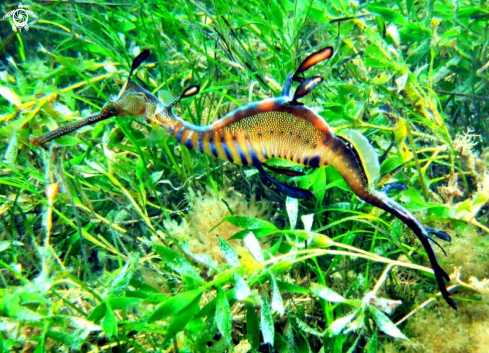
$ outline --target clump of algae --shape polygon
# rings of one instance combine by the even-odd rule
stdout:
[[[436,306],[436,310],[425,310],[416,314],[414,318],[409,321],[404,331],[409,338],[410,342],[402,341],[394,342],[390,343],[385,346],[385,352],[397,352],[402,351],[408,353],[414,352],[435,353],[441,352],[448,353],[462,353],[469,352],[480,353],[487,352],[489,345],[489,303],[486,301],[469,302],[457,301],[459,310],[455,311],[448,306],[441,302]]]
[[[249,202],[246,197],[238,193],[231,188],[223,189],[217,192],[211,188],[206,188],[204,192],[191,190],[186,196],[189,207],[187,217],[178,222],[174,220],[168,220],[163,222],[166,229],[175,237],[188,241],[190,251],[195,254],[204,254],[208,255],[215,261],[219,263],[225,262],[219,249],[218,236],[226,240],[230,239],[240,229],[236,227],[228,222],[222,222],[225,217],[232,216],[230,209],[237,216],[244,216],[269,219],[271,206],[268,202],[264,201],[256,202],[253,196]],[[236,241],[230,240],[231,246],[236,245]]]

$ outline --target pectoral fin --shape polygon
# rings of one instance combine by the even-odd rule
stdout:
[[[299,199],[312,197],[314,195],[310,191],[282,183],[276,180],[269,175],[263,168],[261,164],[256,164],[255,166],[258,170],[260,172],[261,176],[265,178],[271,182],[277,187],[278,191],[290,197]]]
[[[396,182],[398,183],[394,183],[386,185],[383,189],[382,192],[386,194],[391,190],[407,190],[408,188],[405,184],[401,182]]]

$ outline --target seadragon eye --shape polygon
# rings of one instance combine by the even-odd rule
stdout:
[[[112,114],[112,115],[116,113],[117,111],[115,107],[111,104],[110,103],[103,107],[103,108],[101,113],[104,114]]]

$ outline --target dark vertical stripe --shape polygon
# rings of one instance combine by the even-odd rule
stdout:
[[[192,134],[189,133],[187,136],[185,143],[185,144],[188,149],[192,149],[193,147],[193,143],[191,138],[190,138]]]
[[[203,132],[199,132],[198,135],[198,148],[201,153],[204,153],[203,140],[204,134]]]
[[[319,166],[320,158],[319,156],[316,156],[312,157],[309,161],[309,166],[313,168],[318,168]]]
[[[226,157],[232,164],[234,161],[232,154],[230,152],[228,147],[227,147],[225,139],[221,139],[222,145],[222,147],[226,155]]]
[[[211,137],[209,139],[209,144],[211,152],[213,155],[213,156],[217,158],[218,156],[218,154],[214,143],[214,139],[215,138]]]
[[[254,166],[261,165],[261,163],[253,150],[249,145],[250,155],[253,167]]]
[[[185,130],[183,126],[184,125],[180,126],[180,130],[178,132],[176,136],[176,139],[179,141],[181,141],[181,138],[184,130]]]
[[[241,163],[245,166],[249,165],[246,157],[239,145],[238,141],[235,141],[235,145],[241,160]]]
[[[307,166],[309,161],[309,157],[305,157],[303,163],[303,164]]]

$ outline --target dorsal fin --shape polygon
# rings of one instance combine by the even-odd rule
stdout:
[[[361,163],[364,170],[370,187],[374,187],[380,173],[380,168],[377,156],[372,146],[366,137],[356,130],[350,129],[345,129],[338,134],[353,145],[357,153]]]
[[[150,49],[144,49],[140,54],[135,57],[132,63],[131,68],[129,75],[118,96],[117,99],[120,99],[126,91],[127,88],[130,87],[130,83],[136,84],[135,83],[131,81],[131,79],[134,72],[148,57],[150,53]]]
[[[149,49],[145,49],[133,60],[131,68],[129,75],[128,80],[130,79],[133,73],[148,57],[150,53],[150,51]]]

